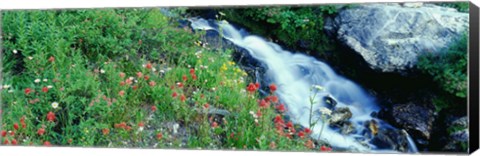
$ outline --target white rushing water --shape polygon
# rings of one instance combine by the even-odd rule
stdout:
[[[357,134],[344,135],[326,125],[321,133],[322,121],[320,120],[313,129],[312,137],[327,142],[334,147],[352,150],[362,152],[399,152],[397,151],[371,150],[376,146],[368,143],[362,144],[354,138],[363,136],[360,132],[364,130],[363,122],[372,120],[371,113],[379,110],[373,98],[366,94],[365,91],[353,82],[343,77],[338,75],[326,64],[304,54],[294,54],[288,51],[283,50],[280,46],[272,42],[268,42],[257,36],[243,34],[225,21],[210,23],[206,20],[202,19],[190,19],[191,27],[198,30],[213,30],[219,32],[226,39],[247,50],[252,57],[265,64],[267,68],[266,73],[263,77],[268,79],[277,86],[276,94],[279,98],[287,107],[288,114],[293,122],[301,125],[305,127],[309,127],[310,109],[311,105],[309,99],[313,95],[312,86],[317,85],[323,87],[323,90],[315,90],[316,103],[313,104],[314,115],[314,119],[319,118],[319,107],[328,107],[323,99],[327,96],[331,96],[338,102],[336,107],[348,107],[352,113],[351,122],[357,125]],[[417,151],[414,147],[409,149],[415,152]]]

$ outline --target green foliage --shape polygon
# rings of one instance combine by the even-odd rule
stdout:
[[[467,35],[465,35],[460,38],[460,40],[453,44],[447,49],[440,53],[433,54],[429,53],[420,57],[417,65],[419,69],[426,73],[430,74],[437,83],[446,91],[459,97],[464,98],[467,96],[467,65],[468,61],[467,54],[468,53],[467,48]]]
[[[322,51],[330,49],[331,42],[323,32],[324,20],[325,15],[326,16],[337,14],[337,10],[336,6],[330,5],[322,5],[324,6],[312,7],[295,7],[285,6],[267,7],[255,8],[233,9],[221,9],[220,11],[225,12],[227,19],[236,22],[241,23],[252,30],[255,33],[259,33],[260,35],[273,36],[290,47],[298,48],[300,42],[304,42],[307,48],[313,50]]]
[[[469,12],[469,2],[467,1],[465,2],[448,2],[436,3],[436,4],[441,6],[454,8],[458,10],[460,12]]]

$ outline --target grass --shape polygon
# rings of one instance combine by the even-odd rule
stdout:
[[[283,120],[283,112],[282,104],[276,100],[274,84],[256,84],[271,86],[270,95],[262,98],[257,92],[258,87],[240,67],[231,61],[231,50],[220,51],[211,49],[199,44],[201,33],[194,34],[187,29],[179,27],[174,19],[164,16],[159,9],[119,9],[6,11],[2,12],[3,44],[1,106],[1,133],[0,138],[2,145],[108,147],[217,149],[277,150],[300,151],[328,151],[327,145],[314,142],[308,137],[308,129],[301,128]],[[205,113],[215,110],[229,111],[229,114]]]

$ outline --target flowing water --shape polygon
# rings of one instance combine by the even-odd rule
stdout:
[[[306,55],[291,52],[283,50],[280,46],[257,36],[247,34],[246,32],[240,31],[225,21],[214,22],[196,18],[189,19],[192,29],[201,30],[210,30],[218,32],[223,38],[228,40],[237,46],[246,49],[253,58],[266,65],[266,73],[260,76],[263,79],[267,79],[272,83],[277,84],[277,89],[276,94],[279,98],[286,106],[292,122],[299,124],[305,127],[309,127],[310,123],[310,109],[313,105],[313,119],[317,119],[322,115],[319,111],[319,107],[329,107],[323,98],[328,97],[333,98],[337,103],[336,107],[348,107],[352,114],[350,121],[355,124],[356,133],[347,135],[342,134],[338,131],[326,125],[322,131],[322,120],[318,121],[312,130],[312,138],[327,142],[336,149],[347,149],[348,151],[371,152],[398,152],[400,151],[378,149],[376,145],[368,141],[363,132],[368,131],[368,127],[364,126],[364,122],[374,120],[378,122],[380,127],[391,127],[386,123],[378,119],[371,117],[371,112],[376,112],[380,109],[375,102],[374,98],[368,95],[363,89],[353,82],[337,74],[326,64]],[[415,153],[417,152],[415,145],[410,137],[405,133],[408,140],[408,151]],[[315,102],[311,106],[310,97],[315,96]],[[320,89],[312,86],[320,86]]]

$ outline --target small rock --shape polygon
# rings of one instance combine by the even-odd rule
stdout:
[[[333,125],[340,125],[348,121],[352,116],[352,114],[349,108],[347,107],[340,107],[336,109],[332,112],[332,114],[330,120],[330,124]]]

